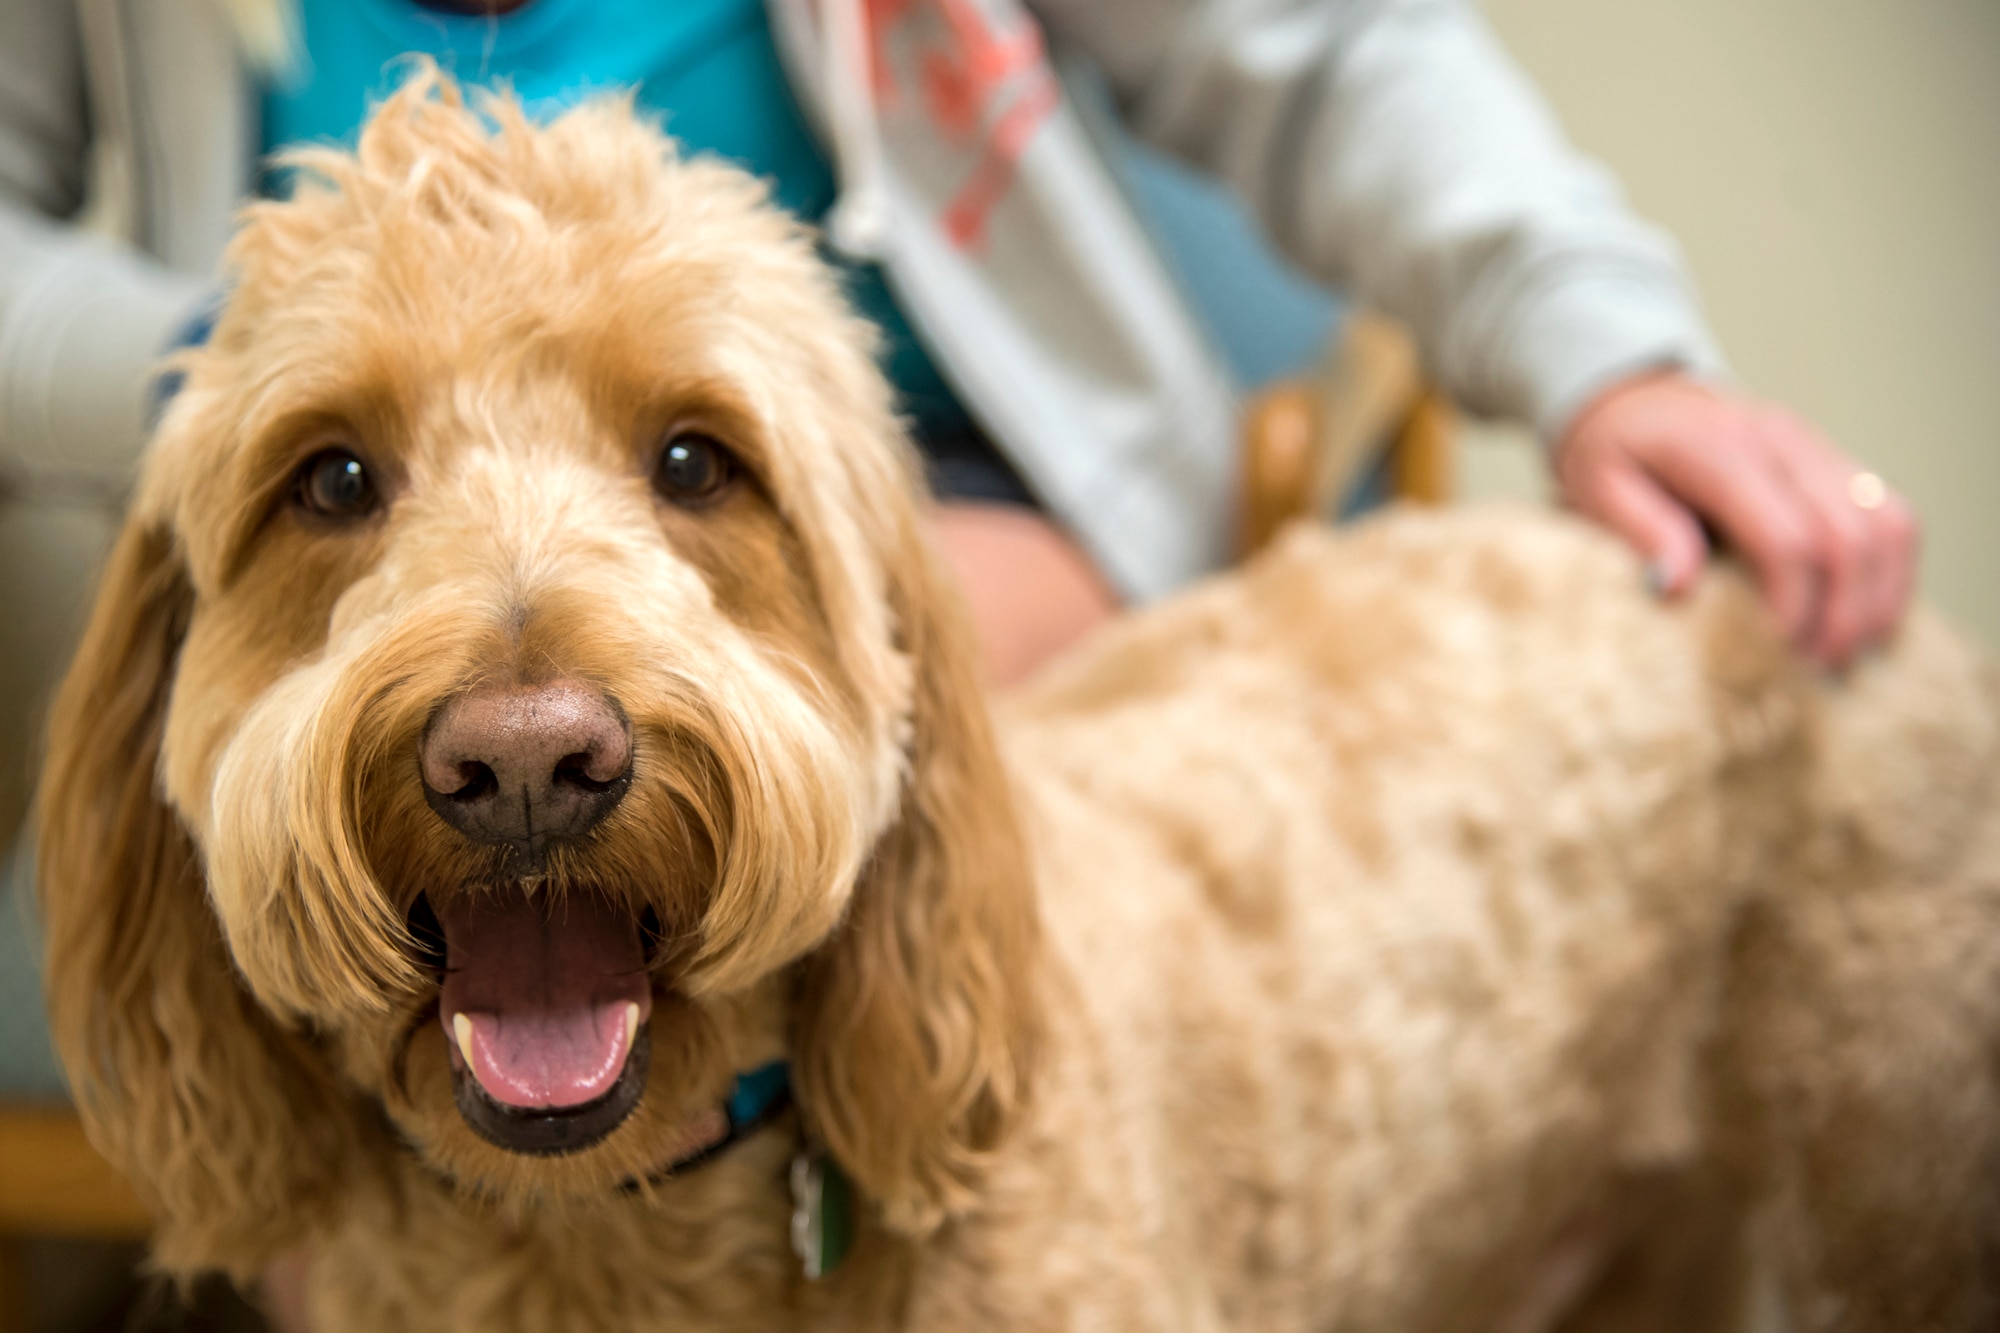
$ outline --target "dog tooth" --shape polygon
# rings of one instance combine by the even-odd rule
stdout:
[[[639,1005],[635,1002],[628,1001],[625,1007],[625,1018],[626,1038],[628,1055],[634,1044],[640,1020],[640,1012]]]
[[[453,1015],[452,1027],[468,1073],[472,1073],[474,1068],[472,1041],[472,1025],[468,1016],[461,1012]]]

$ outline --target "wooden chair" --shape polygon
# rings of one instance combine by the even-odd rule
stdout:
[[[89,1144],[75,1113],[63,1098],[62,1083],[43,1034],[37,942],[25,904],[26,854],[19,849],[0,857],[0,1333],[17,1333],[27,1316],[23,1243],[31,1238],[137,1241],[149,1234],[149,1219],[131,1189]]]
[[[1453,488],[1455,414],[1447,401],[1424,383],[1415,347],[1401,328],[1383,317],[1360,311],[1348,319],[1320,371],[1306,378],[1282,381],[1263,389],[1248,405],[1243,423],[1238,555],[1245,559],[1266,545],[1285,524],[1302,517],[1330,515],[1384,450],[1388,496],[1404,502],[1436,504],[1449,500]]]
[[[25,1275],[22,1268],[21,1241],[34,1237],[143,1241],[150,1231],[150,1218],[130,1187],[90,1145],[73,1110],[57,1105],[0,1103],[0,1333],[17,1333],[25,1327]]]

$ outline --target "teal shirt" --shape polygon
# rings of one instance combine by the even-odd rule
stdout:
[[[303,58],[297,72],[263,92],[263,146],[267,151],[302,142],[351,143],[370,106],[395,87],[400,57],[422,52],[467,84],[509,83],[532,115],[549,117],[593,92],[636,87],[639,106],[659,113],[685,153],[722,156],[771,182],[776,202],[803,218],[819,221],[836,197],[836,178],[792,95],[769,28],[764,0],[533,0],[497,18],[462,16],[425,9],[410,0],[300,0]],[[886,368],[907,411],[926,434],[950,436],[969,429],[969,419],[917,338],[874,265],[850,267],[849,294],[886,335]]]

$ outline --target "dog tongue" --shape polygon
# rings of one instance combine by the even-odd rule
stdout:
[[[633,1030],[650,1016],[651,990],[638,929],[632,917],[589,893],[531,900],[519,889],[460,895],[437,912],[446,940],[447,969],[439,1010],[448,1041],[486,1093],[501,1104],[523,1108],[566,1108],[589,1102],[607,1093],[617,1081],[630,1052]]]

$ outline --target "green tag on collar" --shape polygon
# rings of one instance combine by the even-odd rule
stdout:
[[[791,1223],[791,1242],[808,1280],[817,1280],[834,1270],[844,1258],[852,1241],[853,1187],[832,1157],[821,1152],[806,1150],[796,1155],[791,1162],[790,1180],[794,1206]]]

